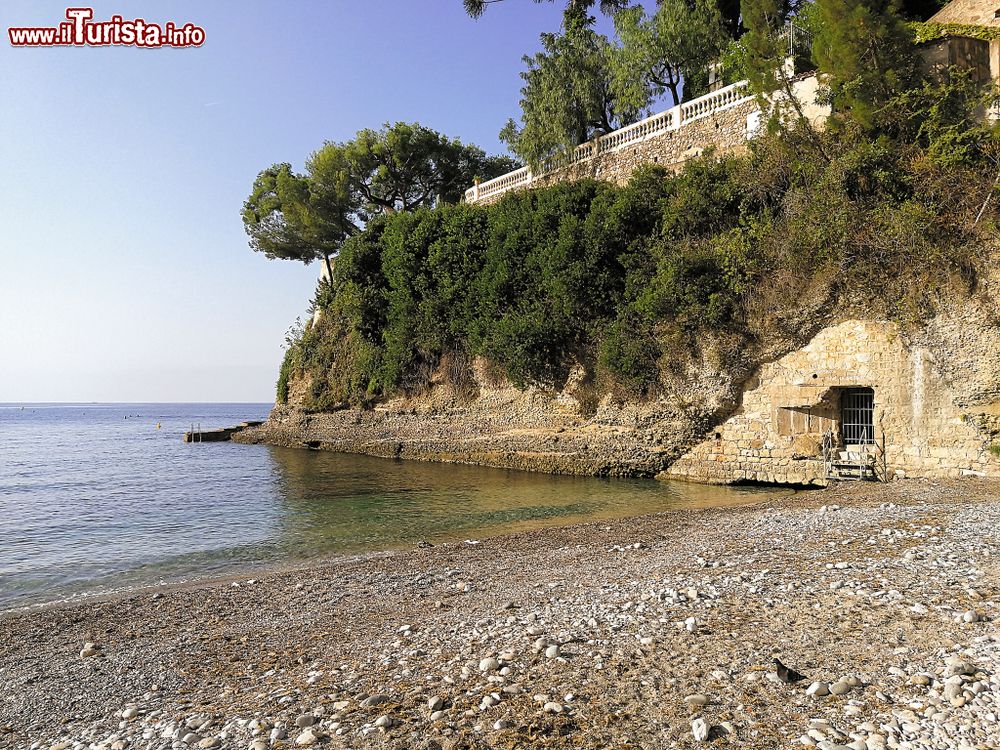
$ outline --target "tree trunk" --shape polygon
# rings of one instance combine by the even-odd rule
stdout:
[[[327,279],[332,291],[333,287],[333,272],[331,258],[329,253],[324,252],[324,260],[327,272]]]
[[[682,99],[679,94],[678,87],[678,82],[672,80],[668,82],[668,86],[670,90],[674,105],[678,105],[682,103]]]

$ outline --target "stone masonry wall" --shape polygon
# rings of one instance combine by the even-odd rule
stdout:
[[[589,178],[625,184],[638,167],[652,163],[659,164],[671,169],[677,169],[686,161],[711,148],[719,155],[745,148],[749,137],[757,128],[759,108],[755,100],[751,99],[731,108],[685,123],[681,127],[650,138],[644,141],[599,154],[592,158],[547,174],[533,180],[528,187],[535,188]],[[487,205],[497,201],[506,193],[499,193],[479,200],[478,205]]]
[[[889,477],[917,476],[939,478],[973,474],[1000,475],[1000,461],[991,455],[976,416],[957,406],[949,385],[940,373],[928,348],[906,345],[895,323],[853,320],[822,330],[807,346],[761,367],[746,389],[741,409],[666,470],[663,476],[713,483],[752,481],[798,484],[824,484],[820,447],[823,433],[838,427],[840,391],[845,388],[869,387],[874,390],[876,440],[885,440],[885,460]]]

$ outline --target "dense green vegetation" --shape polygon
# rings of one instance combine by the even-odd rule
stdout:
[[[311,408],[361,404],[396,394],[419,392],[442,364],[456,386],[466,382],[470,357],[481,355],[515,383],[560,386],[573,363],[586,364],[600,387],[633,395],[657,393],[666,374],[682,371],[708,337],[735,352],[788,335],[790,322],[839,302],[909,323],[929,314],[942,294],[971,288],[984,251],[983,231],[992,231],[992,212],[976,222],[981,206],[992,190],[996,167],[986,149],[988,132],[956,145],[945,124],[928,133],[901,114],[900,139],[865,137],[859,128],[824,134],[822,151],[796,130],[757,142],[748,156],[697,160],[675,177],[657,168],[644,169],[625,187],[589,181],[508,195],[493,206],[452,205],[380,217],[344,245],[335,265],[335,285],[316,300],[325,313],[288,351],[283,378],[295,371],[311,374]],[[934,99],[964,85],[960,80],[934,91]]]
[[[566,0],[561,32],[541,34],[542,51],[524,58],[519,120],[510,119],[499,136],[520,159],[534,165],[600,135],[633,122],[663,106],[666,94],[675,105],[706,93],[711,73],[728,84],[747,78],[762,95],[788,87],[790,74],[818,68],[827,73],[831,99],[841,111],[869,121],[893,93],[909,85],[914,77],[913,32],[905,23],[925,21],[944,4],[938,0],[662,0],[648,8],[628,0]],[[614,33],[610,38],[596,31],[591,11],[597,6],[614,21]],[[488,3],[465,1],[467,12],[480,18]],[[791,50],[797,62],[794,71],[782,64]]]
[[[275,164],[260,172],[240,213],[253,250],[264,253],[268,258],[307,262],[323,259],[330,268],[330,260],[346,239],[358,233],[373,216],[435,205],[441,201],[456,202],[474,179],[490,179],[514,169],[518,163],[507,157],[487,155],[476,146],[465,144],[419,124],[399,122],[377,130],[363,129],[347,142],[327,142],[308,159],[305,174],[295,173],[289,163]]]
[[[982,115],[995,101],[994,91],[960,70],[930,72],[921,68],[908,20],[927,18],[937,0],[902,4],[889,0],[743,0],[735,17],[733,3],[663,2],[647,17],[626,3],[567,0],[563,33],[543,37],[543,52],[528,60],[520,123],[505,132],[514,151],[531,163],[637,116],[656,94],[680,96],[678,80],[695,87],[709,57],[746,74],[771,118],[767,136],[754,141],[745,155],[698,158],[674,175],[652,165],[637,172],[627,186],[585,181],[507,195],[488,208],[455,202],[473,174],[486,178],[510,164],[413,124],[363,132],[350,144],[328,144],[310,158],[303,176],[280,164],[262,172],[243,211],[252,246],[280,258],[336,257],[332,284],[319,286],[314,304],[321,314],[289,339],[278,387],[279,401],[293,397],[310,409],[329,409],[422,392],[433,380],[447,379],[459,394],[472,391],[475,357],[516,384],[560,388],[574,366],[583,364],[592,393],[639,397],[665,394],[695,368],[723,371],[796,343],[813,327],[844,310],[914,324],[932,313],[943,297],[972,291],[993,246],[1000,140]],[[803,64],[819,68],[834,115],[819,129],[791,103],[788,19],[809,31],[793,51]],[[595,34],[589,9],[615,13],[618,43]],[[679,37],[693,28],[699,41],[694,50]],[[770,106],[777,90],[786,106]],[[485,4],[465,3],[473,15]]]

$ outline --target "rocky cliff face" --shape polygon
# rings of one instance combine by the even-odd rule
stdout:
[[[360,453],[386,457],[470,463],[551,473],[620,476],[652,476],[679,454],[676,435],[691,432],[690,422],[676,406],[660,402],[638,403],[615,403],[606,396],[594,411],[589,405],[582,370],[577,368],[566,387],[557,393],[537,388],[521,390],[488,376],[486,362],[475,362],[475,396],[460,394],[436,377],[427,393],[417,397],[395,399],[371,409],[347,409],[326,413],[309,413],[294,404],[276,407],[265,425],[240,436],[242,441]]]
[[[763,392],[787,394],[799,378],[815,377],[817,350],[833,339],[868,365],[852,369],[852,360],[839,364],[834,385],[873,386],[881,406],[907,399],[908,387],[898,361],[918,362],[928,373],[921,379],[921,399],[937,406],[932,410],[909,409],[906,423],[922,434],[928,457],[945,424],[950,432],[961,431],[961,449],[970,454],[969,467],[979,472],[998,462],[990,449],[1000,429],[1000,273],[981,281],[974,296],[943,303],[938,313],[919,326],[903,329],[883,321],[870,321],[899,348],[893,357],[869,357],[866,348],[882,348],[881,337],[858,343],[851,338],[870,329],[858,317],[856,306],[837,315],[838,306],[819,303],[788,323],[789,337],[758,349],[741,348],[722,338],[702,341],[698,358],[665,377],[665,394],[649,401],[626,401],[598,391],[583,368],[577,365],[561,390],[519,389],[493,374],[485,361],[474,362],[472,387],[457,391],[440,371],[421,395],[387,401],[371,409],[346,409],[325,413],[309,413],[301,407],[309,383],[300,380],[291,382],[289,405],[276,407],[265,426],[245,432],[239,440],[412,459],[470,463],[551,473],[617,476],[653,476],[676,465],[688,468],[671,474],[701,481],[811,481],[798,463],[792,476],[709,471],[722,457],[696,448],[716,440],[727,423],[774,430],[757,435],[740,434],[748,442],[744,454],[789,436],[789,444],[803,444],[795,435],[779,436],[777,411],[769,412],[760,427],[756,418],[747,420],[747,409],[778,410],[787,406],[777,400],[761,402]],[[934,476],[934,463],[921,460],[919,467],[899,474]],[[911,436],[892,435],[894,442],[920,453]],[[956,475],[961,457],[942,473]],[[813,381],[818,400],[829,395]],[[894,460],[906,464],[902,448]]]

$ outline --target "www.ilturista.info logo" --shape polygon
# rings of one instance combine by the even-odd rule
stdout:
[[[94,13],[92,8],[68,8],[65,13],[67,21],[53,27],[12,27],[7,30],[11,44],[16,47],[91,46],[128,46],[152,48],[169,47],[197,47],[203,44],[206,36],[204,29],[191,23],[181,25],[169,22],[162,25],[148,22],[142,19],[125,20],[121,15],[113,15],[109,21],[93,22]]]

